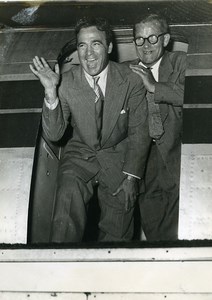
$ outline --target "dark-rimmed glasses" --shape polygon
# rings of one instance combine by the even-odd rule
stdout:
[[[154,45],[155,44],[158,42],[159,37],[166,34],[166,32],[164,33],[162,33],[158,35],[150,35],[150,36],[146,38],[142,37],[139,37],[135,38],[135,44],[138,46],[142,46],[145,42],[146,39],[149,43]]]

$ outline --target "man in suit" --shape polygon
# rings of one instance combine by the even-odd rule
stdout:
[[[147,97],[149,117],[149,129],[152,142],[149,154],[145,178],[146,192],[141,195],[139,200],[142,226],[147,240],[175,240],[178,236],[179,193],[180,169],[181,147],[182,113],[182,109],[184,94],[184,87],[186,63],[186,53],[182,52],[169,52],[165,50],[170,40],[169,28],[165,19],[158,15],[152,14],[135,23],[134,28],[134,40],[138,59],[134,61],[130,62],[131,69],[141,77],[147,90],[146,98]]]
[[[70,119],[74,134],[67,144],[60,162],[58,177],[55,209],[52,228],[52,242],[78,242],[82,241],[87,219],[87,205],[93,194],[95,185],[98,185],[98,197],[101,213],[99,224],[100,234],[99,241],[130,241],[133,236],[133,214],[137,193],[137,182],[143,177],[150,140],[148,133],[147,108],[145,97],[145,89],[140,77],[130,70],[128,66],[109,61],[109,55],[112,50],[112,34],[109,25],[105,19],[99,18],[92,19],[84,18],[77,23],[75,28],[77,47],[80,65],[74,66],[60,77],[58,65],[53,72],[44,58],[35,57],[30,67],[33,73],[39,78],[45,89],[45,95],[42,118],[43,129],[50,140],[57,141],[62,137]]]

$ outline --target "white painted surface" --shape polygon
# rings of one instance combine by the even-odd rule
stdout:
[[[7,291],[50,292],[70,292],[78,293],[82,292],[127,293],[205,293],[212,293],[212,287],[211,283],[212,273],[212,261],[202,262],[163,262],[158,261],[154,262],[69,262],[61,263],[57,262],[43,263],[1,263],[0,274],[0,291]]]
[[[0,243],[26,243],[28,210],[30,187],[34,152],[34,148],[4,148],[0,150]]]
[[[145,262],[166,261],[167,262],[174,261],[178,262],[185,261],[212,261],[212,247],[188,247],[168,248],[111,248],[93,249],[95,248],[87,249],[17,249],[0,249],[0,263],[5,262],[5,263],[22,262],[70,262],[124,262],[136,262],[140,261]]]
[[[0,292],[0,299],[3,300],[48,300],[54,300],[52,299],[61,300],[87,300],[87,296],[85,294],[81,293],[82,294],[66,293],[53,293],[55,292],[49,293],[38,293],[18,292]]]
[[[210,300],[212,299],[212,295],[210,294],[189,294],[191,295],[185,294],[163,294],[165,293],[159,294],[161,293],[153,294],[149,293],[129,294],[110,294],[106,293],[108,294],[91,294],[88,299],[91,300],[141,300]]]
[[[191,295],[185,294],[163,294],[156,293],[158,294],[144,293],[128,293],[122,294],[116,293],[99,293],[101,294],[93,293],[89,294],[77,293],[29,293],[25,292],[20,293],[14,292],[15,293],[7,292],[2,292],[0,295],[0,299],[3,300],[51,300],[55,299],[58,300],[212,300],[212,294],[189,294]]]
[[[182,145],[181,170],[180,199],[179,229],[179,239],[186,239],[190,240],[195,239],[212,239],[212,167],[212,144],[194,144]]]

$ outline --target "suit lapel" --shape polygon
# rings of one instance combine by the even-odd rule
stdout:
[[[111,133],[120,114],[120,112],[123,106],[124,99],[125,99],[124,95],[126,92],[123,85],[125,81],[120,73],[116,68],[112,62],[110,62],[109,65],[107,80],[105,99],[104,108],[103,126],[102,133],[102,145],[105,145],[104,144],[109,137]]]
[[[166,82],[170,75],[173,71],[173,68],[171,63],[167,52],[165,52],[160,65],[159,70],[159,81],[162,82]],[[159,104],[161,113],[161,116],[163,121],[163,123],[168,115],[168,106],[165,104]]]
[[[75,73],[75,75],[72,88],[77,91],[76,92],[78,95],[79,106],[83,106],[84,109],[82,110],[86,112],[86,115],[88,115],[92,118],[94,118],[95,98],[95,94],[93,90],[88,83],[86,79],[83,71],[82,68],[79,68]]]
[[[81,128],[82,132],[87,132],[86,136],[89,136],[87,142],[91,147],[97,143],[96,132],[95,109],[95,93],[91,87],[90,86],[86,79],[83,71],[82,68],[78,68],[74,74],[74,79],[72,87],[75,95],[75,99],[77,99],[77,102],[75,104],[75,113],[77,113],[79,120],[83,120],[86,119],[86,122],[81,122]]]
[[[159,81],[162,82],[166,82],[170,75],[173,71],[173,68],[171,63],[167,52],[165,52],[160,65],[159,70]]]

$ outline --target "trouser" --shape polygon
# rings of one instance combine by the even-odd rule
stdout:
[[[52,225],[51,242],[63,243],[72,242],[80,242],[82,241],[87,221],[87,206],[93,195],[94,189],[94,185],[98,183],[98,199],[101,213],[100,214],[99,228],[100,232],[99,236],[99,240],[103,242],[106,241],[130,241],[133,236],[134,219],[133,215],[134,207],[128,211],[125,211],[124,206],[125,199],[122,191],[116,196],[112,196],[112,191],[104,183],[101,179],[101,172],[92,180],[88,182],[85,182],[74,174],[74,172],[68,171],[70,172],[60,174],[58,178],[58,182],[54,215]]]
[[[174,181],[172,176],[167,169],[159,152],[157,148],[156,144],[153,143],[151,147],[150,152],[148,159],[146,171],[145,176],[145,193],[142,193],[139,197],[139,201],[141,220],[142,228],[144,232],[146,237],[148,241],[167,240],[176,240],[178,237],[178,226],[179,204],[179,186]]]

